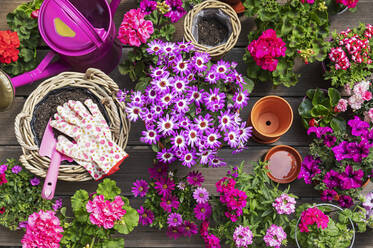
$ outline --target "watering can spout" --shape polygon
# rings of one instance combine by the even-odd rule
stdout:
[[[112,16],[113,18],[114,16],[116,11],[120,3],[120,0],[112,0],[110,4],[110,9]]]

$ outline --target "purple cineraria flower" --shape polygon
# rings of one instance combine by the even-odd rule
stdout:
[[[249,94],[247,90],[243,90],[245,91],[236,92],[233,97],[232,99],[234,103],[234,107],[238,109],[240,109],[244,107],[248,104],[249,96]]]
[[[150,112],[153,113],[153,117],[156,118],[160,117],[163,113],[163,109],[160,106],[156,105],[152,105],[150,109],[151,109]]]
[[[123,102],[127,101],[126,100],[127,94],[128,96],[128,91],[126,90],[119,90],[117,93],[117,97],[118,101]]]
[[[182,181],[183,182],[179,182],[177,186],[177,188],[181,190],[185,190],[186,186],[186,183]]]
[[[200,203],[199,205],[198,203],[194,209],[194,212],[195,216],[197,219],[202,221],[208,219],[210,217],[211,213],[211,206],[207,203]]]
[[[180,202],[179,202],[177,197],[172,195],[169,195],[169,196],[162,198],[162,200],[160,204],[160,208],[161,206],[163,210],[169,213],[171,213],[173,208],[174,209],[177,210],[179,207]]]
[[[174,92],[169,92],[169,89],[167,89],[167,91],[163,94],[158,102],[160,106],[163,106],[161,107],[166,108],[173,103],[175,97],[176,97]]]
[[[230,129],[234,128],[236,123],[234,121],[234,115],[229,112],[229,110],[228,110],[224,112],[221,111],[219,117],[218,115],[219,125],[219,129],[222,131],[228,131],[226,130]]]
[[[336,141],[336,137],[331,135],[325,135],[324,138],[324,143],[327,147],[331,148],[333,145],[334,147],[334,145]]]
[[[140,112],[141,112],[141,108],[138,106],[134,104],[130,103],[129,102],[126,106],[125,110],[127,114],[128,119],[133,122],[136,122],[138,120]]]
[[[163,49],[163,45],[164,45],[162,41],[156,40],[154,40],[149,43],[148,44],[148,48],[146,50],[149,54],[153,54],[157,55],[162,53]]]
[[[160,163],[158,163],[154,165],[154,167],[148,169],[150,176],[151,179],[159,180],[161,177],[165,177],[167,174],[169,170],[169,167],[167,165]]]
[[[170,136],[175,134],[175,129],[179,128],[178,127],[178,123],[177,125],[176,120],[173,115],[165,114],[167,115],[159,119],[158,124],[158,131],[163,134],[162,135],[166,136]]]
[[[221,137],[220,132],[219,134],[218,130],[211,128],[207,129],[206,130],[206,135],[204,138],[206,142],[206,147],[209,148],[213,149],[218,148],[221,146],[221,142],[219,140]]]
[[[229,63],[222,60],[220,60],[220,62],[219,60],[215,66],[214,64],[214,68],[216,72],[219,76],[219,79],[225,79],[226,77],[226,75],[230,67],[230,65]]]
[[[163,43],[162,49],[162,53],[163,53],[167,56],[174,55],[176,51],[177,47],[176,49],[176,44],[171,42],[165,42],[167,43]]]
[[[174,110],[175,108],[176,112],[181,113],[185,113],[189,111],[189,102],[184,98],[180,97],[175,100],[175,105]]]
[[[324,201],[330,201],[334,200],[337,196],[338,195],[336,191],[331,189],[328,189],[324,190],[321,194],[321,200]]]
[[[182,225],[183,222],[182,217],[180,214],[176,213],[171,213],[168,217],[167,222],[170,227],[176,227]]]
[[[157,100],[158,95],[155,89],[153,88],[147,88],[145,91],[144,95],[146,104],[151,104],[155,102],[155,100]]]
[[[180,77],[174,77],[172,81],[172,85],[175,92],[179,94],[183,94],[186,91],[188,91],[187,85],[188,83],[188,81],[184,79],[186,78]]]
[[[6,171],[8,167],[6,164],[2,164],[4,165],[0,165],[0,174],[4,174]]]
[[[243,248],[243,247],[247,247],[253,243],[253,235],[249,227],[245,227],[241,225],[239,225],[235,230],[233,236],[233,240],[235,241],[236,247]]]
[[[310,135],[311,133],[315,133],[316,137],[319,138],[327,133],[333,133],[333,130],[329,127],[318,127],[312,126],[314,127],[310,127],[307,131],[307,135]]]
[[[234,130],[230,130],[230,131],[226,133],[224,137],[224,141],[226,141],[231,148],[236,148],[238,147],[240,143],[239,140],[239,136],[238,131]]]
[[[354,119],[348,121],[348,125],[352,128],[351,133],[352,135],[357,136],[363,136],[367,134],[368,133],[369,123],[366,122],[361,120],[358,116],[355,116]]]
[[[332,189],[338,186],[340,182],[340,177],[339,173],[333,170],[331,170],[327,172],[323,180],[327,188]]]
[[[194,128],[192,125],[188,125],[190,126],[184,131],[184,135],[187,139],[188,145],[192,147],[196,146],[195,145],[199,140],[199,133],[198,129]]]
[[[346,195],[341,195],[343,196],[340,196],[338,201],[339,205],[343,208],[349,208],[354,204],[352,198],[350,196]]]
[[[153,87],[154,90],[159,93],[166,92],[169,90],[169,86],[171,86],[171,80],[168,76],[164,76],[153,80],[149,83],[154,86]]]
[[[174,151],[181,150],[185,150],[187,147],[187,143],[186,139],[183,135],[179,134],[175,135],[177,136],[171,137],[172,150],[173,149]]]
[[[165,3],[170,7],[170,11],[163,16],[170,18],[171,22],[175,23],[187,13],[185,9],[182,7],[183,3],[182,0],[166,0]]]
[[[202,53],[196,52],[194,56],[194,57],[191,58],[191,61],[194,68],[197,72],[202,72],[206,71],[207,67],[206,63],[209,62],[210,58],[208,54],[206,53]]]
[[[22,167],[17,165],[12,168],[12,173],[17,174],[22,171]]]
[[[173,71],[178,74],[181,75],[188,75],[190,72],[191,66],[189,61],[185,61],[182,57],[183,56],[178,56],[175,60],[175,66],[173,67]]]
[[[213,168],[225,167],[226,166],[226,162],[225,162],[221,159],[217,157],[211,157],[209,160],[209,166]]]
[[[163,197],[169,196],[175,188],[175,186],[174,181],[168,178],[160,178],[160,180],[155,182],[155,186],[154,187],[157,191],[157,193]]]
[[[189,175],[188,173],[186,180],[187,179],[188,184],[192,186],[198,186],[200,187],[204,181],[204,177],[203,176],[200,172],[194,171],[190,172],[189,171]]]
[[[166,79],[169,75],[169,72],[164,68],[166,67],[154,67],[156,68],[151,68],[151,72],[150,75],[152,78],[156,80],[161,78],[166,77]]]
[[[59,210],[62,206],[62,199],[57,199],[53,205],[52,204],[52,209],[55,211]]]
[[[209,193],[205,188],[199,187],[193,192],[193,197],[196,201],[198,203],[207,203],[209,199]]]
[[[136,197],[140,196],[141,197],[145,197],[147,193],[149,188],[148,183],[144,180],[140,179],[142,180],[136,180],[133,184],[132,191],[131,191],[134,196]]]
[[[266,244],[266,246],[278,248],[282,247],[281,246],[283,241],[286,240],[287,236],[285,232],[281,226],[278,226],[274,224],[273,224],[267,229],[266,234],[263,238]]]
[[[39,179],[35,177],[31,179],[30,178],[30,182],[32,186],[36,186],[40,184],[40,179]]]
[[[182,156],[181,160],[183,165],[189,168],[190,168],[196,164],[196,160],[195,151],[185,151]]]
[[[319,169],[319,165],[321,162],[322,161],[318,158],[314,159],[311,155],[309,155],[304,158],[298,178],[303,178],[306,184],[311,184],[311,182],[312,178],[318,174],[320,174],[321,170]]]
[[[144,105],[144,97],[140,91],[136,91],[132,92],[130,99],[131,97],[131,103],[141,107],[142,106]]]
[[[246,127],[246,122],[242,122],[242,123],[238,130],[239,138],[240,143],[246,143],[248,140],[252,135],[252,127],[250,126],[251,127]]]
[[[144,226],[146,226],[152,224],[154,219],[154,215],[152,211],[144,208],[142,205],[137,211],[139,215],[139,223],[140,223]]]
[[[210,150],[207,150],[203,151],[197,154],[200,156],[200,163],[203,165],[207,165],[209,163],[210,159],[215,157],[216,151]]]
[[[215,70],[210,70],[207,74],[205,78],[205,80],[211,84],[216,84],[218,80],[218,76]]]
[[[342,160],[351,158],[351,157],[348,146],[349,146],[349,143],[346,141],[342,141],[341,143],[334,147],[332,149],[333,152],[337,161],[341,161]]]
[[[202,103],[202,99],[204,92],[204,90],[203,89],[199,90],[197,86],[192,86],[188,91],[187,99],[194,102],[197,106],[200,106],[201,101]]]
[[[157,2],[155,1],[146,0],[142,0],[140,3],[140,8],[142,12],[146,15],[149,15],[150,14],[155,10],[157,6]]]
[[[358,188],[362,186],[362,179],[364,175],[364,174],[363,170],[359,169],[355,171],[353,170],[352,166],[348,165],[345,169],[341,176],[342,176],[340,184],[341,184],[341,189],[346,190],[344,189]]]
[[[190,43],[192,42],[178,42],[177,44],[179,51],[183,51],[188,53],[189,52],[194,50],[194,46]]]
[[[198,233],[198,228],[196,224],[192,222],[188,221],[184,221],[183,225],[184,229],[184,236],[189,237]]]
[[[193,125],[191,121],[188,117],[184,116],[184,117],[179,118],[179,125],[180,127],[184,127],[184,129],[185,129],[190,126]]]
[[[168,149],[162,149],[162,151],[157,153],[157,160],[158,158],[161,162],[169,164],[176,160],[176,158],[174,154],[174,153],[170,152],[172,151]]]
[[[203,116],[199,116],[194,120],[199,130],[204,131],[209,128],[212,124],[213,119],[210,114],[206,114],[203,118]]]
[[[179,226],[174,226],[176,227],[170,226],[167,228],[167,233],[166,231],[167,236],[176,240],[177,239],[182,236],[185,231],[184,228],[185,227],[181,225]]]
[[[226,96],[224,93],[220,93],[219,90],[219,88],[213,88],[215,89],[210,89],[210,91],[209,92],[205,92],[203,98],[206,105],[206,107],[208,110],[215,111],[222,109],[224,106],[224,104]]]

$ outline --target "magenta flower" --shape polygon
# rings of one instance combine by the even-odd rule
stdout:
[[[0,185],[4,184],[8,182],[6,178],[6,175],[4,174],[0,174]]]
[[[169,227],[176,227],[182,225],[183,222],[182,217],[180,214],[176,213],[172,213],[168,216],[167,220],[167,224],[168,222]]]
[[[281,246],[283,241],[286,240],[287,236],[285,232],[281,226],[278,226],[274,224],[273,224],[267,229],[266,234],[263,238],[263,239],[266,244],[266,246],[278,248],[282,247]]]
[[[348,125],[352,128],[351,133],[352,135],[357,136],[363,136],[367,134],[368,133],[369,123],[365,122],[366,121],[361,121],[361,120],[358,116],[354,116],[354,119],[352,119],[348,121]]]
[[[344,5],[349,8],[355,8],[359,0],[336,0],[336,2]]]
[[[351,155],[349,151],[349,143],[346,141],[342,141],[341,143],[334,147],[332,149],[333,152],[337,161],[341,161],[342,160],[351,158]]]
[[[171,150],[172,149],[162,149],[162,151],[157,153],[157,160],[158,158],[161,162],[169,164],[176,160],[176,156],[174,154]]]
[[[198,229],[197,225],[193,222],[188,221],[184,221],[183,225],[184,231],[183,235],[187,237],[191,237],[191,236],[196,234],[198,233]]]
[[[157,193],[163,197],[165,197],[171,194],[175,187],[174,181],[168,178],[160,178],[160,180],[155,182],[155,186],[154,187],[157,191]]]
[[[172,238],[176,240],[178,238],[182,236],[185,231],[183,226],[179,225],[181,226],[169,226],[166,233],[168,237]]]
[[[30,182],[32,186],[36,186],[40,184],[40,179],[35,177],[32,179],[30,179]],[[1,182],[0,184],[1,186]]]
[[[300,232],[308,232],[310,231],[308,227],[316,223],[317,227],[323,229],[327,228],[329,221],[329,217],[322,212],[321,210],[316,207],[312,207],[314,208],[309,208],[306,210],[302,212],[301,216],[300,225],[299,223]]]
[[[212,234],[208,234],[205,238],[204,236],[205,248],[220,248],[221,246],[220,247],[220,242],[219,238]]]
[[[145,207],[141,206],[140,207],[137,211],[139,215],[139,223],[140,223],[144,226],[146,226],[152,224],[154,219],[154,215],[152,211],[144,208]]]
[[[209,199],[209,193],[205,188],[199,187],[198,188],[197,187],[193,193],[193,197],[196,201],[198,203],[207,203]]]
[[[52,204],[52,209],[55,211],[59,210],[62,206],[62,199],[57,199],[53,205]]]
[[[136,197],[140,196],[141,197],[145,197],[148,191],[149,187],[148,188],[148,183],[144,180],[136,180],[133,184],[132,191],[131,191],[134,196]]]
[[[338,202],[341,207],[345,208],[349,208],[354,204],[352,198],[350,196],[346,195],[342,195],[341,197],[340,195]]]
[[[160,204],[160,208],[161,206],[163,210],[169,213],[171,213],[173,208],[174,209],[177,210],[179,206],[180,202],[179,202],[177,197],[172,195],[169,195],[169,196],[162,198],[162,200]]]
[[[358,188],[362,186],[362,179],[364,175],[364,174],[363,170],[359,169],[355,171],[353,170],[352,166],[348,165],[349,166],[346,166],[345,170],[341,175],[341,180],[340,185],[341,183],[341,189],[345,190],[353,188]]]
[[[17,165],[12,168],[12,173],[17,174],[22,171],[22,167]]]
[[[333,147],[336,141],[336,137],[331,135],[325,135],[324,138],[324,144],[328,147],[330,148]]]
[[[171,22],[175,23],[187,13],[185,9],[182,7],[183,3],[181,0],[166,0],[165,3],[169,6],[171,10],[163,16],[170,18]]]
[[[209,219],[209,218],[211,214],[211,206],[207,203],[200,203],[202,204],[197,204],[195,208],[194,209],[195,216],[197,219],[202,221],[205,220]]]
[[[169,168],[168,165],[160,163],[156,163],[155,165],[154,163],[154,167],[148,169],[149,174],[151,179],[159,180],[161,178],[166,176],[168,172]]]
[[[331,170],[327,172],[323,180],[323,181],[328,188],[331,189],[335,188],[339,185],[340,181],[340,175],[337,171],[333,170]]]
[[[288,195],[284,193],[282,195],[276,198],[272,205],[276,210],[278,214],[284,214],[289,215],[295,212],[295,205],[296,203],[295,198],[291,197]]]
[[[4,174],[6,171],[8,167],[6,164],[2,164],[4,165],[0,165],[0,174]]]
[[[200,187],[204,181],[204,179],[203,175],[199,172],[195,171],[191,171],[187,176],[187,181],[189,185],[194,186],[198,186]]]
[[[315,133],[315,134],[318,139],[322,138],[320,137],[324,135],[327,133],[333,133],[333,130],[329,127],[321,127],[311,126],[313,127],[309,127],[309,129],[307,131],[307,135],[310,135],[311,133]]]
[[[336,191],[331,189],[328,189],[324,190],[321,194],[321,200],[324,201],[330,201],[334,200],[337,196],[338,195]]]
[[[235,230],[233,234],[233,240],[235,241],[236,247],[240,248],[243,247],[247,247],[253,243],[253,235],[249,227],[247,226],[245,227],[241,225],[239,225]]]
[[[60,221],[57,217],[53,211],[45,211],[41,210],[38,212],[36,212],[30,215],[28,218],[26,229],[26,232],[21,241],[23,247],[60,247],[59,243],[61,240],[63,235],[62,234],[64,230],[61,226]],[[49,246],[43,246],[47,244]]]
[[[312,178],[316,176],[318,174],[320,174],[321,170],[319,169],[319,165],[321,162],[321,160],[319,158],[315,159],[310,155],[309,155],[304,158],[298,178],[303,178],[306,184],[311,184]]]
[[[157,3],[156,1],[146,0],[142,0],[140,3],[140,8],[145,15],[148,15],[151,14],[155,9],[156,11]]]

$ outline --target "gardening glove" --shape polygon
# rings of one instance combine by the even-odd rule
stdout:
[[[96,104],[93,103],[91,99],[86,99],[85,104],[89,110],[79,101],[70,101],[57,108],[57,113],[55,116],[55,120],[51,121],[51,126],[74,139],[76,144],[72,143],[65,137],[59,137],[57,144],[56,149],[64,154],[77,160],[84,164],[85,168],[90,169],[92,174],[96,174],[99,178],[101,174],[110,175],[119,169],[119,166],[128,155],[124,150],[112,141],[110,129]]]

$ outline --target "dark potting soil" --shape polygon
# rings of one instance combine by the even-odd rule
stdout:
[[[41,101],[36,105],[34,110],[33,117],[31,123],[31,127],[35,137],[36,144],[40,146],[43,136],[45,129],[50,118],[52,118],[57,111],[57,107],[61,105],[70,100],[74,100],[83,102],[88,98],[92,99],[94,103],[96,103],[108,122],[108,119],[104,108],[97,98],[97,97],[87,90],[82,88],[70,87],[59,89],[52,91]],[[54,134],[56,139],[62,133],[54,129]]]
[[[215,46],[227,39],[228,32],[228,28],[218,20],[215,18],[209,18],[203,17],[198,23],[198,42],[201,44],[211,46]]]

